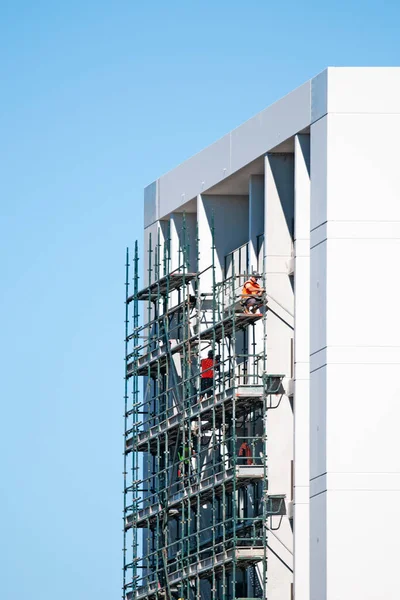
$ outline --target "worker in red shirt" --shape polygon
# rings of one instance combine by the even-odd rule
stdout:
[[[253,465],[252,451],[251,448],[247,442],[243,442],[240,447],[239,449],[238,456],[238,464],[241,465],[249,465],[247,466]]]
[[[245,314],[255,314],[260,308],[263,304],[263,295],[266,290],[259,285],[258,280],[262,277],[257,273],[253,272],[253,273],[250,277],[245,283],[242,290],[242,302],[244,309]]]
[[[219,361],[217,356],[217,360],[214,359],[214,353],[211,349],[208,353],[207,358],[203,358],[201,361],[201,371],[200,376],[201,380],[200,391],[200,401],[206,396],[211,396],[214,382],[214,371],[219,369]]]

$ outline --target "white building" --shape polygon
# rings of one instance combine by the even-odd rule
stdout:
[[[198,229],[199,247],[198,273],[210,264],[214,229],[218,278],[223,278],[224,258],[245,244],[248,252],[245,270],[263,270],[268,298],[266,317],[267,372],[284,374],[285,394],[278,409],[268,411],[268,494],[286,494],[286,510],[276,531],[268,531],[268,600],[399,600],[398,567],[400,528],[396,520],[396,504],[400,497],[400,453],[397,449],[400,409],[400,386],[398,379],[400,356],[400,326],[397,270],[400,249],[400,68],[329,68],[147,187],[145,191],[145,240],[165,234],[167,222],[171,225],[171,269],[177,264],[183,217],[193,240]],[[259,345],[263,332],[259,326],[256,335]]]

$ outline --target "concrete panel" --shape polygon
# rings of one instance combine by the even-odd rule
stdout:
[[[295,240],[305,240],[309,241],[310,235],[310,136],[305,134],[296,136],[295,141],[295,174],[294,185],[295,205],[294,209],[295,219]]]
[[[314,123],[327,114],[328,109],[327,105],[328,93],[327,84],[328,86],[328,69],[326,69],[311,80],[311,123]]]
[[[324,473],[310,480],[310,498],[317,496],[327,491],[327,475],[328,474]]]
[[[400,472],[392,473],[381,472],[379,473],[372,473],[368,472],[364,473],[340,473],[330,472],[325,477],[325,490],[352,491],[400,491]]]
[[[310,125],[310,82],[307,82],[252,118],[236,129],[231,132],[231,172],[236,171],[246,164],[261,156],[295,134]]]
[[[331,67],[327,68],[328,76],[328,113],[384,113],[388,114],[400,113],[400,67]]]
[[[156,181],[148,185],[144,190],[144,227],[147,227],[153,223],[158,220],[158,182]]]
[[[311,126],[311,174],[311,196],[310,225],[311,231],[325,223],[327,219],[327,147],[328,125],[327,117],[324,117]]]
[[[182,264],[182,259],[180,251],[181,249],[181,241],[182,215],[181,213],[173,213],[170,218],[170,267],[172,272],[179,268]],[[173,293],[173,299],[176,300],[177,293]]]
[[[160,215],[163,216],[175,210],[183,204],[217,183],[225,177],[231,174],[230,165],[230,135],[228,134],[201,152],[184,162],[173,170],[162,176],[159,180],[160,210]]]
[[[327,469],[328,473],[370,473],[372,478],[379,473],[400,473],[400,454],[393,451],[398,439],[398,424],[400,420],[400,381],[394,374],[399,372],[400,364],[377,364],[373,366],[361,364],[333,364],[330,358],[328,349],[328,362],[327,411],[326,418],[328,425],[326,435]],[[379,354],[381,348],[376,348],[374,353]]]
[[[310,279],[310,262],[309,257],[298,257],[296,252],[295,269],[295,325],[296,329],[295,334],[295,365],[299,365],[299,363],[309,363],[310,346],[309,344],[310,326],[309,322],[310,302],[310,289],[309,285]]]
[[[314,123],[329,113],[339,113],[374,114],[384,113],[389,114],[400,113],[400,67],[329,67],[323,71],[311,80],[311,123]]]
[[[398,597],[398,586],[393,574],[397,568],[396,553],[391,541],[397,534],[390,523],[387,509],[399,500],[400,459],[394,450],[400,414],[397,401],[400,394],[398,379],[400,355],[396,268],[400,247],[399,237],[400,209],[399,205],[400,183],[397,155],[397,141],[400,131],[400,114],[372,114],[389,108],[380,94],[358,102],[359,114],[329,114],[311,127],[312,218],[311,275],[311,495],[311,598],[349,600],[356,598]],[[313,504],[318,495],[327,497],[327,551],[322,565],[318,556],[313,532],[322,526],[319,508]],[[376,507],[384,509],[375,517],[379,525],[373,532],[374,545],[384,548],[384,559],[379,560],[368,545],[371,533],[365,525]],[[336,105],[331,103],[331,72],[328,76],[328,109],[351,111],[351,86],[348,78],[348,98]],[[353,86],[368,96],[368,88],[356,75]],[[321,573],[325,567],[326,573],[324,590]],[[361,114],[366,109],[370,114]]]
[[[273,201],[269,201],[267,196],[268,209],[266,214],[267,226],[266,224],[267,238],[267,254],[271,257],[284,257],[288,259],[292,256],[293,248],[294,222],[294,159],[293,155],[287,154],[282,155],[268,155],[266,160],[265,175],[267,190],[270,198],[278,197],[279,202]]]
[[[310,324],[310,350],[311,356],[326,346],[327,332],[326,316],[327,288],[326,272],[327,266],[327,242],[323,242],[312,248],[310,255],[310,309],[312,317]]]
[[[310,125],[310,82],[307,82],[236,129],[160,178],[158,182],[159,211],[156,218],[163,218],[171,212],[176,211],[179,206],[205,192],[225,178],[271,150],[303,129]],[[149,210],[149,215],[146,222],[152,217],[153,213]]]
[[[264,232],[264,175],[251,175],[249,182],[249,224],[250,258],[249,263],[250,267],[250,271],[257,270],[257,237]]]
[[[282,523],[278,531],[273,536],[270,532],[268,536],[268,545],[274,552],[268,552],[268,577],[267,594],[268,600],[290,600],[291,581],[293,566],[293,553],[287,549],[287,538],[291,536],[290,524],[286,518]]]
[[[287,269],[287,261],[292,257],[293,241],[294,196],[294,162],[293,155],[267,155],[265,162],[265,218],[266,286],[270,301],[269,305],[271,309],[267,314],[267,369],[271,372],[291,375],[292,366],[293,318],[288,315],[284,307],[293,315],[293,290]],[[291,466],[293,458],[293,410],[288,398],[284,397],[276,410],[270,410],[268,414],[268,486],[270,493],[280,494],[284,493],[290,499],[292,494],[291,477]],[[268,553],[268,565],[274,564],[274,569],[269,572],[268,598],[275,600],[290,598],[290,586],[292,579],[290,571],[284,571],[276,564],[272,553]],[[292,549],[293,537],[288,520],[284,519],[279,532],[280,537],[288,547]]]
[[[399,298],[398,293],[399,286],[397,278],[393,276],[398,268],[398,258],[400,254],[400,239],[349,239],[328,240],[327,269],[328,274],[327,293],[327,346],[352,346],[363,347],[374,346],[379,339],[379,346],[399,347],[400,333],[400,321],[398,317]]]
[[[326,440],[327,416],[326,411],[327,377],[327,370],[325,366],[313,372],[312,370],[310,377],[310,478],[311,480],[326,472]]]
[[[288,399],[284,397],[278,410],[271,410],[268,415],[268,450],[269,454],[268,469],[269,483],[268,487],[270,494],[277,494],[286,493],[289,498],[291,491],[291,475],[290,462],[293,457],[293,438],[292,433],[293,415],[291,406]],[[280,457],[278,454],[278,448],[280,451]],[[289,429],[288,422],[291,426]]]
[[[327,176],[329,183],[327,219],[335,221],[368,221],[372,220],[385,221],[400,221],[400,204],[398,200],[400,185],[400,171],[398,167],[398,139],[400,135],[400,115],[329,115],[328,120],[329,141],[327,150],[329,158]]]
[[[327,494],[323,493],[310,498],[310,569],[311,573],[310,582],[310,600],[323,600],[332,599],[338,600],[339,597],[331,596],[327,596]],[[346,543],[343,538],[340,547]],[[340,527],[340,531],[342,535],[344,530]],[[356,598],[359,596],[352,596]]]
[[[296,378],[295,394],[295,398],[294,402],[295,406],[294,427],[295,427],[294,448],[295,474],[295,478],[294,482],[295,488],[295,501],[297,501],[296,492],[297,486],[309,486],[309,458],[310,419],[309,396],[309,380],[301,380]]]
[[[310,231],[310,248],[312,248],[325,241],[326,241],[327,237],[327,232],[328,224],[325,222]]]
[[[294,597],[298,600],[309,600],[309,541],[310,537],[309,532],[309,504],[307,499],[307,504],[302,504],[296,503],[294,510],[294,520],[296,529],[296,533],[294,539],[294,557],[293,561],[294,565]]]
[[[294,579],[294,595],[297,600],[309,600],[309,512],[310,442],[310,404],[309,371],[310,337],[309,331],[310,321],[310,256],[310,137],[306,135],[298,135],[295,139],[294,205],[295,223],[294,235],[295,239],[295,253],[294,297],[295,319],[294,348],[294,375],[295,379],[294,400],[294,541],[295,562]]]
[[[150,282],[154,282],[156,279],[156,271],[158,269],[155,250],[159,240],[162,245],[163,241],[163,233],[159,226],[159,223],[155,222],[144,230],[144,249],[143,272],[142,287],[147,286]],[[149,258],[151,255],[151,265],[149,265]]]
[[[151,200],[146,200],[145,217],[145,225],[149,224],[158,218],[163,218],[183,204],[215,185],[229,175],[235,172],[309,126],[311,122],[315,124],[327,113],[400,113],[400,68],[329,68],[258,114],[230,133],[159,179],[158,202],[154,203],[154,193],[149,191]]]
[[[398,569],[398,542],[400,535],[400,526],[391,509],[400,502],[400,491],[391,492],[390,497],[386,491],[369,491],[329,491],[327,495],[327,561],[328,599],[346,600],[359,598],[365,600],[397,600],[399,596]],[[312,600],[321,600],[326,596],[316,594],[311,596]],[[324,566],[315,562],[316,572]]]
[[[208,269],[212,262],[212,248],[213,244],[211,226],[211,216],[208,204],[204,202],[203,198],[200,194],[197,198],[197,208],[198,230],[199,243],[201,250],[199,253],[199,258],[198,271],[203,273],[200,279],[200,285],[203,292],[209,292],[213,284],[213,278],[211,269]]]
[[[217,196],[202,194],[202,200],[209,226],[210,228],[214,223],[214,241],[216,249],[216,257],[222,274],[224,268],[225,256],[230,252],[243,245],[248,241],[249,222],[249,200],[248,196]],[[200,233],[200,243],[202,244],[201,231]]]
[[[186,269],[191,272],[195,272],[197,268],[196,233],[196,224],[197,218],[195,213],[187,213],[184,217],[183,213],[173,213],[171,216],[171,264],[172,271],[183,264],[183,259],[184,247],[186,246],[185,252],[188,251]]]

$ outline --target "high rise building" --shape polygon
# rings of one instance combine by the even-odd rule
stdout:
[[[400,453],[396,448],[400,408],[400,320],[398,316],[398,262],[400,250],[400,68],[329,68],[147,187],[145,191],[144,255],[139,256],[137,245],[127,257],[126,334],[124,560],[124,597],[128,600],[154,599],[217,600],[310,600],[398,600],[397,562],[399,553],[395,505],[400,496]]]

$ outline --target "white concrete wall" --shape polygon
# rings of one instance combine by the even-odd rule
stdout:
[[[310,253],[310,136],[301,134],[295,137],[295,259],[294,294],[295,316],[294,352],[294,377],[295,381],[294,402],[294,482],[293,498],[294,518],[293,522],[294,532],[294,596],[296,600],[309,600],[309,361],[310,289],[309,257]]]
[[[268,155],[265,160],[265,216],[266,286],[269,297],[269,305],[275,312],[269,311],[267,318],[267,369],[269,373],[289,374],[291,367],[291,340],[293,336],[293,320],[281,306],[286,307],[293,315],[293,291],[288,275],[287,262],[292,252],[292,239],[291,230],[294,206],[294,164],[293,155]],[[270,494],[285,494],[288,500],[291,495],[291,462],[293,458],[293,412],[288,398],[284,396],[279,407],[268,411],[267,441],[268,447],[268,488]],[[293,536],[288,517],[284,517],[278,531],[273,535],[269,535],[268,542],[272,551],[268,551],[268,600],[290,600],[292,577],[292,572],[278,559],[277,554],[291,569],[293,568],[292,551]],[[277,519],[273,517],[271,524],[274,528],[277,524]],[[282,315],[287,324],[278,317]]]
[[[400,361],[400,320],[398,316],[398,258],[400,254],[400,176],[398,141],[400,134],[400,104],[392,99],[400,96],[400,78],[391,79],[387,71],[378,74],[360,70],[349,78],[348,73],[334,73],[326,91],[328,113],[312,126],[311,140],[311,425],[310,505],[311,509],[311,600],[399,599],[398,554],[400,529],[395,510],[400,497],[400,453],[396,451],[400,416],[400,385],[398,376]]]

